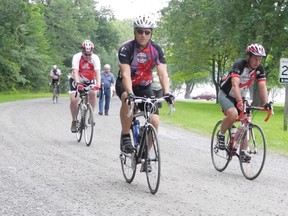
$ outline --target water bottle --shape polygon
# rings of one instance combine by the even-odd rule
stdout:
[[[231,137],[234,138],[235,138],[236,132],[237,132],[237,128],[233,125],[230,131],[231,133]]]
[[[134,135],[133,133],[134,138],[134,142],[135,148],[139,143],[139,131],[140,123],[138,119],[137,119],[133,121],[133,131]]]
[[[237,130],[237,128],[233,125],[231,129],[230,130],[231,136],[230,145],[232,145],[232,147],[235,141],[235,137]]]
[[[238,141],[239,137],[241,134],[244,128],[244,126],[241,122],[237,129],[237,131],[235,135],[234,139],[236,142],[235,149],[237,149],[239,144]]]

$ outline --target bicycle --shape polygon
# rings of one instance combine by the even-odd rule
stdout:
[[[225,150],[220,150],[218,144],[217,134],[219,133],[222,121],[223,120],[218,121],[214,127],[212,134],[211,143],[211,156],[214,167],[217,171],[221,172],[225,170],[230,162],[234,156],[238,157],[240,164],[241,171],[245,178],[252,180],[258,177],[262,170],[263,169],[266,157],[266,141],[264,133],[260,126],[252,123],[252,111],[256,110],[261,111],[266,111],[267,115],[264,122],[267,122],[273,113],[273,109],[270,110],[264,107],[253,106],[249,105],[247,100],[243,100],[244,102],[244,106],[243,110],[235,121],[239,123],[237,130],[235,125],[225,133],[226,138],[225,143]],[[246,149],[246,151],[251,158],[252,159],[246,158],[241,156],[241,150],[243,150]],[[233,132],[236,128],[236,133]]]
[[[131,183],[134,179],[136,172],[138,164],[141,164],[141,168],[140,172],[145,172],[148,185],[149,189],[152,194],[155,194],[158,190],[160,182],[161,165],[161,161],[159,145],[157,132],[153,125],[151,124],[150,120],[151,114],[155,113],[157,109],[157,103],[165,101],[165,97],[159,98],[153,98],[135,97],[134,102],[131,103],[128,115],[129,116],[133,115],[133,118],[130,130],[130,135],[132,144],[136,150],[131,154],[124,153],[122,150],[122,135],[121,133],[120,146],[120,159],[122,172],[127,183]],[[139,103],[143,103],[144,111],[140,111],[138,107]],[[144,117],[144,123],[140,126],[139,118]],[[170,105],[170,115],[174,110],[174,106]]]
[[[52,91],[53,95],[52,99],[53,103],[58,103],[59,93],[59,87],[58,82],[54,82],[53,84]]]
[[[91,84],[83,88],[83,90],[78,90],[78,92],[80,96],[80,102],[78,103],[77,118],[77,127],[76,138],[79,143],[82,139],[83,131],[86,145],[89,146],[91,145],[95,123],[93,115],[93,111],[92,107],[89,102],[89,94],[90,90],[99,90],[99,87],[93,84]]]

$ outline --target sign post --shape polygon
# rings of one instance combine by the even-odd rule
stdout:
[[[286,84],[285,89],[285,97],[284,114],[284,121],[283,130],[286,131],[287,131],[288,107],[288,73],[288,58],[280,58],[279,78],[279,82],[282,84]]]

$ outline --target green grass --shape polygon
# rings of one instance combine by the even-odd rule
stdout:
[[[205,136],[210,137],[215,124],[218,120],[223,119],[224,115],[221,111],[220,105],[213,102],[200,102],[196,101],[190,102],[186,102],[178,101],[175,105],[176,111],[170,116],[165,115],[167,114],[169,109],[168,105],[164,105],[161,111],[161,119],[163,122],[179,126],[191,131],[201,134]],[[274,105],[274,112],[275,114],[271,116],[268,122],[263,121],[268,113],[266,112],[257,111],[253,112],[253,123],[258,124],[263,130],[266,138],[266,142],[269,149],[270,150],[286,155],[288,155],[288,142],[287,144],[288,131],[283,131],[284,115],[284,109],[283,105]]]
[[[0,93],[0,103],[16,101],[20,100],[24,100],[40,98],[47,98],[51,97],[52,99],[52,93],[50,92],[45,93],[41,92],[37,93]],[[67,94],[61,94],[62,97]]]

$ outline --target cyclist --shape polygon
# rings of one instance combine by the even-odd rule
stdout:
[[[268,102],[268,94],[266,84],[266,78],[265,74],[264,67],[261,62],[262,58],[266,56],[265,50],[263,46],[259,44],[255,43],[248,46],[246,50],[247,57],[235,61],[230,71],[226,77],[222,81],[219,92],[218,97],[219,102],[226,116],[223,120],[221,125],[221,129],[218,135],[219,150],[225,150],[225,139],[224,135],[226,131],[232,127],[237,118],[239,113],[243,110],[243,102],[242,98],[245,96],[251,85],[256,78],[260,95],[260,96],[265,105],[265,107],[271,109],[271,106]],[[249,161],[251,158],[245,150],[247,145],[244,142],[243,148],[241,152],[241,157],[245,160]]]
[[[71,132],[73,133],[77,132],[77,122],[76,118],[77,112],[77,108],[79,97],[77,93],[78,88],[81,89],[85,86],[90,84],[94,84],[99,87],[100,85],[100,60],[97,55],[93,53],[94,48],[94,44],[89,40],[85,40],[82,44],[81,49],[82,47],[82,52],[77,53],[73,56],[72,63],[70,83],[70,108],[72,117]],[[94,111],[96,103],[96,92],[91,90],[89,94],[90,103]]]
[[[115,90],[114,86],[115,80],[113,73],[110,71],[111,67],[109,64],[105,64],[104,66],[104,70],[105,71],[101,72],[101,82],[102,84],[100,92],[99,101],[99,115],[103,115],[103,109],[104,101],[105,99],[105,104],[104,108],[105,112],[105,115],[108,116],[109,107],[110,103],[111,95],[112,92],[112,96],[114,96]]]
[[[57,65],[54,65],[52,70],[50,72],[50,81],[49,85],[52,86],[54,86],[54,84],[57,84],[57,90],[58,94],[60,93],[59,88],[61,77],[61,71],[62,70],[58,69]]]
[[[122,129],[122,148],[121,150],[127,153],[132,153],[134,150],[129,133],[132,120],[132,117],[127,117],[129,102],[133,100],[134,96],[146,97],[150,97],[154,95],[151,87],[152,79],[152,72],[155,66],[156,66],[164,94],[169,97],[166,99],[168,103],[174,103],[174,96],[169,91],[169,84],[166,61],[162,48],[153,41],[151,39],[153,31],[156,26],[154,21],[150,15],[140,15],[133,21],[134,33],[134,39],[126,42],[120,46],[118,53],[120,63],[118,76],[116,82],[116,93],[122,102],[120,110],[120,117]],[[151,115],[151,122],[157,130],[159,123],[159,115]],[[138,107],[143,111],[143,107]]]

